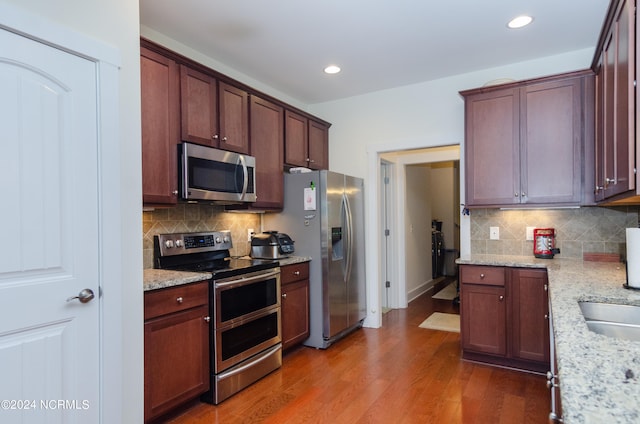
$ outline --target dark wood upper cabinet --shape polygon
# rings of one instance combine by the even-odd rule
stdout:
[[[519,130],[519,102],[520,90],[516,88],[505,89],[472,95],[465,98],[465,145],[464,150],[466,165],[466,180],[467,206],[482,205],[510,205],[520,203],[520,172],[519,161],[520,155]]]
[[[287,110],[285,112],[285,163],[292,166],[303,167],[308,167],[308,118],[291,111]]]
[[[249,154],[250,150],[249,141],[249,94],[245,91],[237,87],[219,81],[219,95],[220,137],[219,144],[220,148],[226,150],[233,151],[238,153]]]
[[[305,167],[318,170],[324,169],[328,169],[328,124],[310,119],[300,114],[287,110],[285,112],[285,164],[290,166],[301,167]]]
[[[182,140],[245,154],[249,154],[249,96],[247,92],[229,84],[217,81],[213,76],[196,70],[185,65],[180,65],[181,85],[181,104]]]
[[[595,190],[596,201],[604,202],[638,202],[635,170],[636,153],[635,126],[635,64],[636,56],[635,33],[635,9],[634,2],[628,0],[612,1],[601,35],[598,48],[594,59],[593,68],[596,73],[596,141]]]
[[[593,204],[593,171],[593,102],[594,92],[593,73],[589,71],[579,71],[554,76],[461,92],[465,99],[465,134],[466,206],[473,207],[529,206],[562,205],[570,206]]]
[[[327,169],[329,165],[328,160],[328,125],[313,120],[309,120],[308,129],[309,134],[308,138],[309,168],[318,170]]]
[[[148,49],[141,47],[141,88],[142,180],[143,202],[150,205],[161,204],[177,204],[177,145],[180,140],[179,81],[178,67],[175,61]]]
[[[181,132],[182,140],[214,147],[219,147],[219,138],[217,100],[217,82],[215,78],[181,64],[180,72],[181,116]]]
[[[250,127],[251,155],[256,158],[257,201],[250,207],[260,209],[282,209],[284,200],[283,162],[284,158],[284,136],[283,125],[284,109],[280,106],[256,96],[250,96]]]

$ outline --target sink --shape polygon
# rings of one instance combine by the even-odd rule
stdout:
[[[620,339],[636,341],[640,341],[640,306],[594,302],[578,302],[588,327],[593,332]]]

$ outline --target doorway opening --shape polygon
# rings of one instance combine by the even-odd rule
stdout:
[[[390,309],[407,308],[408,302],[433,289],[436,284],[455,272],[455,262],[460,250],[460,186],[459,145],[379,153],[378,205],[379,221],[379,288],[381,310],[385,312]],[[439,263],[435,263],[432,251],[432,228],[439,225],[441,236]]]

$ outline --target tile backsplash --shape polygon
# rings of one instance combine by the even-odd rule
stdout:
[[[233,246],[230,252],[232,256],[241,256],[250,254],[250,244],[247,239],[247,229],[253,228],[256,232],[260,231],[260,215],[253,213],[245,213],[225,212],[224,207],[201,204],[179,204],[174,207],[143,212],[143,260],[144,268],[153,268],[153,235],[164,233],[209,231],[231,230]]]
[[[528,255],[533,255],[533,241],[526,241],[526,227],[549,228],[556,228],[556,247],[560,248],[561,253],[556,257],[582,259],[584,253],[610,253],[619,254],[624,258],[626,254],[625,227],[639,227],[639,207],[635,206],[611,207],[585,207],[573,209],[509,210],[491,209],[472,209],[470,213],[471,254]],[[499,240],[490,240],[489,233],[490,227],[499,227]]]

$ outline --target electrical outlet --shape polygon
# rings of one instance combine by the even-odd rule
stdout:
[[[251,229],[247,229],[247,233],[248,241],[249,242],[251,241],[252,235],[256,234],[254,233],[254,229],[250,228]]]
[[[490,239],[493,240],[499,240],[499,227],[490,227]]]
[[[534,237],[533,236],[535,227],[528,227],[530,226],[526,227],[526,240],[528,241],[532,241]]]

